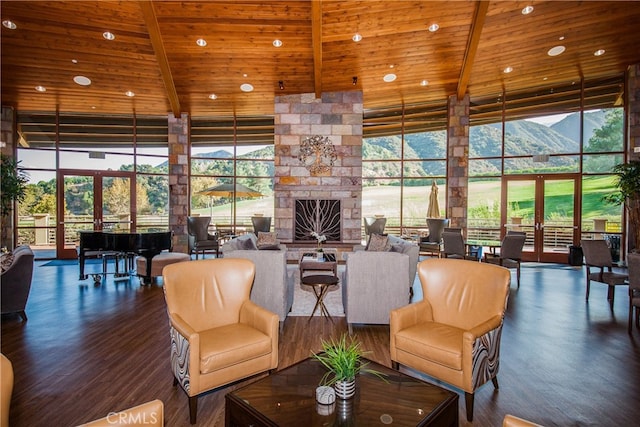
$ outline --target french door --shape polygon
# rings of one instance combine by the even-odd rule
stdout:
[[[131,172],[109,171],[58,170],[57,182],[58,218],[62,218],[57,225],[57,236],[56,243],[57,258],[64,259],[72,259],[77,257],[76,248],[79,242],[79,231],[87,230],[94,231],[119,231],[124,232],[135,231],[135,175]]]
[[[527,236],[523,253],[523,260],[528,261],[568,263],[569,246],[579,241],[581,179],[578,174],[549,174],[546,175],[503,176],[501,221],[506,232],[511,231],[525,231]]]

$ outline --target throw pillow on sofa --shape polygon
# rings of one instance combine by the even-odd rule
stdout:
[[[239,239],[238,242],[240,251],[241,250],[257,250],[256,244],[254,243],[253,239],[249,238],[245,239]]]
[[[366,249],[368,251],[378,251],[376,252],[385,251],[389,251],[391,248],[391,243],[390,243],[387,235],[377,234],[371,234],[370,236],[369,243]]]
[[[257,245],[258,250],[274,250],[279,249],[278,245],[279,243],[276,236],[276,233],[270,232],[258,232]]]

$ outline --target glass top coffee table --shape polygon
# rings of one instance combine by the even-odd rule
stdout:
[[[323,405],[316,402],[315,391],[325,371],[320,362],[310,358],[229,393],[225,397],[225,426],[302,426],[306,427],[343,425],[356,426],[388,425],[397,426],[458,426],[458,395],[441,387],[424,382],[373,362],[367,367],[386,374],[386,382],[371,374],[361,373],[356,380],[356,395],[351,399],[344,401],[337,399],[333,405]]]

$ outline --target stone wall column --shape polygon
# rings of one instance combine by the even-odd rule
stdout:
[[[629,67],[627,75],[627,83],[628,103],[627,108],[628,114],[627,118],[629,143],[629,160],[640,160],[640,153],[635,153],[634,150],[636,148],[640,149],[640,63]]]
[[[456,95],[450,96],[448,100],[448,128],[447,155],[448,159],[447,168],[447,216],[450,220],[450,227],[461,227],[466,235],[467,225],[468,187],[469,129],[470,99],[468,94],[459,100]]]
[[[15,148],[16,122],[15,111],[12,107],[2,106],[1,108],[0,133],[1,153],[6,156],[13,157]],[[15,245],[14,236],[14,229],[13,225],[14,219],[14,211],[0,219],[0,236],[0,246],[6,247],[11,251]]]
[[[188,249],[187,228],[187,217],[189,213],[189,160],[188,155],[190,122],[188,114],[184,113],[178,119],[172,114],[168,114],[168,140],[169,162],[169,228],[173,233],[173,251],[187,253]]]
[[[627,104],[626,108],[627,112],[627,133],[629,141],[628,148],[629,146],[628,159],[631,161],[640,161],[640,152],[634,152],[640,149],[640,64],[636,64],[629,67],[627,73]],[[627,247],[628,252],[634,251],[640,246],[640,242],[635,241],[635,236],[639,235],[633,224],[629,224],[627,238],[628,242]]]
[[[274,226],[280,240],[284,242],[292,242],[294,237],[294,212],[296,199],[329,199],[341,201],[341,243],[356,244],[361,242],[362,145],[363,125],[363,96],[361,91],[323,93],[320,100],[313,93],[275,97],[275,158],[274,197],[275,219]],[[336,150],[337,158],[329,173],[314,177],[310,172],[298,159],[300,145],[305,138],[316,135],[328,137]]]

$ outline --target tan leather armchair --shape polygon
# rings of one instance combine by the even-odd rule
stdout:
[[[154,400],[137,406],[117,412],[110,413],[105,417],[82,425],[77,427],[98,427],[127,426],[164,427],[164,403],[160,400]]]
[[[163,269],[164,289],[170,323],[171,351],[171,366],[174,376],[174,385],[180,384],[189,397],[190,417],[191,424],[196,423],[197,397],[202,393],[263,372],[276,369],[278,362],[278,316],[250,301],[250,293],[255,273],[255,265],[251,260],[220,258],[178,263],[167,266]]]
[[[503,423],[503,427],[542,427],[541,425],[534,423],[518,417],[508,414],[504,418]]]
[[[9,427],[9,413],[14,381],[14,376],[12,364],[4,354],[0,354],[0,427]]]
[[[487,264],[442,258],[424,260],[417,265],[423,293],[423,300],[392,311],[390,321],[390,352],[393,367],[397,369],[401,364],[462,389],[465,393],[467,421],[473,420],[474,391],[490,379],[498,389],[497,376],[499,364],[500,340],[510,281],[510,273],[506,268]]]

